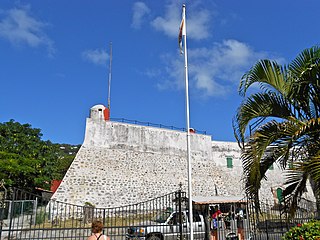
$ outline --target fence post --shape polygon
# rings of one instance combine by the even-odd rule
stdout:
[[[32,223],[34,226],[36,223],[37,213],[38,201],[38,197],[36,197],[34,201],[33,199],[33,211],[34,219]]]
[[[0,212],[0,240],[2,237],[2,229],[3,225],[4,211],[5,207],[4,209],[4,201],[1,201]]]
[[[0,195],[1,199],[0,200],[0,239],[2,239],[2,233],[3,223],[5,207],[5,203],[7,196],[7,190],[4,185],[4,181],[3,179],[0,183],[0,187],[2,187],[4,189],[3,194],[4,195]]]
[[[248,195],[247,194],[247,199],[250,199],[249,211],[247,211],[247,217],[249,221],[249,226],[252,225],[253,233],[253,239],[257,239],[257,225],[259,222],[259,212],[257,207],[253,199],[248,197]],[[252,214],[252,218],[250,218],[251,212]],[[250,231],[251,228],[250,228],[246,231]],[[248,201],[247,205],[249,203]],[[249,212],[250,210],[250,214]],[[252,224],[251,222],[252,220]]]
[[[11,239],[12,222],[13,220],[14,205],[15,197],[15,189],[13,189],[12,198],[12,200],[9,205],[9,211],[11,212],[8,212],[8,217],[10,214],[10,221],[9,226],[8,239]]]
[[[266,211],[265,222],[266,228],[266,232],[267,240],[269,240],[268,228],[268,224],[269,212],[269,202],[267,199],[266,204],[266,208],[265,206]]]
[[[106,210],[104,207],[103,212],[103,226],[105,227],[106,224],[106,220],[104,219],[106,219],[105,214],[105,210]],[[105,228],[104,229],[103,227],[103,231],[104,231]],[[104,233],[105,232],[103,232],[103,233]]]
[[[181,195],[181,190],[180,188],[178,192],[178,196],[179,212],[179,226],[180,240],[183,240],[183,234],[182,236],[183,228],[182,223],[183,225],[182,216],[182,203],[181,199],[182,195],[181,197],[182,193]]]
[[[285,216],[287,224],[287,230],[288,232],[290,228],[289,227],[288,222],[289,218],[288,213],[287,202],[284,201],[284,208]]]

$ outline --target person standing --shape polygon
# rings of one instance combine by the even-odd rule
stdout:
[[[88,237],[88,239],[86,240],[109,240],[111,239],[102,233],[103,227],[104,227],[102,222],[98,220],[96,220],[92,222],[92,235]]]
[[[222,213],[218,207],[219,206],[215,206],[214,208],[214,212],[211,217],[212,221],[211,219],[211,231],[210,240],[217,240],[218,238],[217,230],[218,228],[218,222],[220,219],[222,215]]]

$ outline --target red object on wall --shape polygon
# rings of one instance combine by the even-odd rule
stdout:
[[[61,184],[62,180],[52,180],[50,189],[54,194],[55,192],[59,186]]]
[[[105,108],[104,111],[104,120],[109,121],[110,119],[110,109],[109,108]]]
[[[195,129],[191,128],[189,130],[190,133],[195,133],[196,132]]]

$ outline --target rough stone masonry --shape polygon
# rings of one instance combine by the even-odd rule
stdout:
[[[85,202],[89,202],[97,207],[117,207],[137,203],[160,196],[178,190],[181,182],[183,190],[187,191],[187,167],[186,132],[103,120],[103,105],[97,105],[91,108],[90,116],[86,121],[85,138],[83,144],[63,179],[61,184],[52,198],[61,202],[70,203],[83,206]],[[241,179],[242,173],[242,164],[240,160],[240,150],[236,142],[226,142],[212,141],[210,136],[195,133],[191,135],[192,181],[193,196],[213,196],[217,194],[221,196],[244,195],[243,186]],[[275,189],[283,186],[283,177],[279,168],[275,166],[268,174],[268,181],[263,182],[263,186],[260,194],[263,199],[273,200],[271,188]]]

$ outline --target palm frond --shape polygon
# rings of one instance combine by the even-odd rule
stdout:
[[[320,182],[320,153],[318,152],[317,156],[312,157],[312,158],[307,161],[303,163],[302,169],[309,174],[312,179],[316,182]]]
[[[285,99],[281,95],[262,93],[253,94],[242,103],[238,109],[237,113],[233,121],[233,126],[235,135],[238,141],[244,141],[244,137],[247,126],[248,127],[249,123],[255,120],[263,120],[267,117],[271,117],[276,118],[285,119],[289,117],[294,116],[294,114],[291,110],[291,107]]]
[[[318,142],[319,138],[320,130],[320,118],[312,118],[312,119],[304,121],[299,121],[299,126],[294,134],[294,138],[298,139],[303,137],[302,141],[299,143],[304,143],[304,145],[308,145],[308,143],[310,143],[310,138],[312,138],[312,140],[311,141],[316,142],[314,141]],[[320,146],[317,148],[318,150],[320,147]],[[317,147],[315,146],[313,145],[313,147]]]
[[[320,104],[319,100],[320,92],[320,82],[319,78],[320,66],[320,48],[316,46],[309,49],[306,49],[299,54],[292,62],[289,66],[289,69],[292,77],[293,87],[292,95],[299,106],[309,118],[314,117],[318,118],[320,114]]]
[[[245,96],[248,89],[251,86],[255,83],[258,83],[262,89],[273,89],[284,94],[287,90],[286,85],[287,87],[286,81],[285,72],[284,68],[283,68],[274,61],[266,60],[260,60],[246,73],[245,73],[241,79],[238,91],[241,96]]]
[[[297,79],[304,79],[304,75],[311,70],[311,65],[319,63],[320,57],[320,49],[317,45],[312,47],[304,50],[289,64],[288,69],[296,78]]]
[[[283,192],[284,198],[287,206],[289,206],[289,212],[293,215],[297,207],[298,202],[305,190],[306,184],[308,177],[308,176],[302,169],[302,165],[299,163],[295,163],[293,168],[286,171],[285,174],[285,179],[286,179],[285,183],[284,183],[286,187]]]

